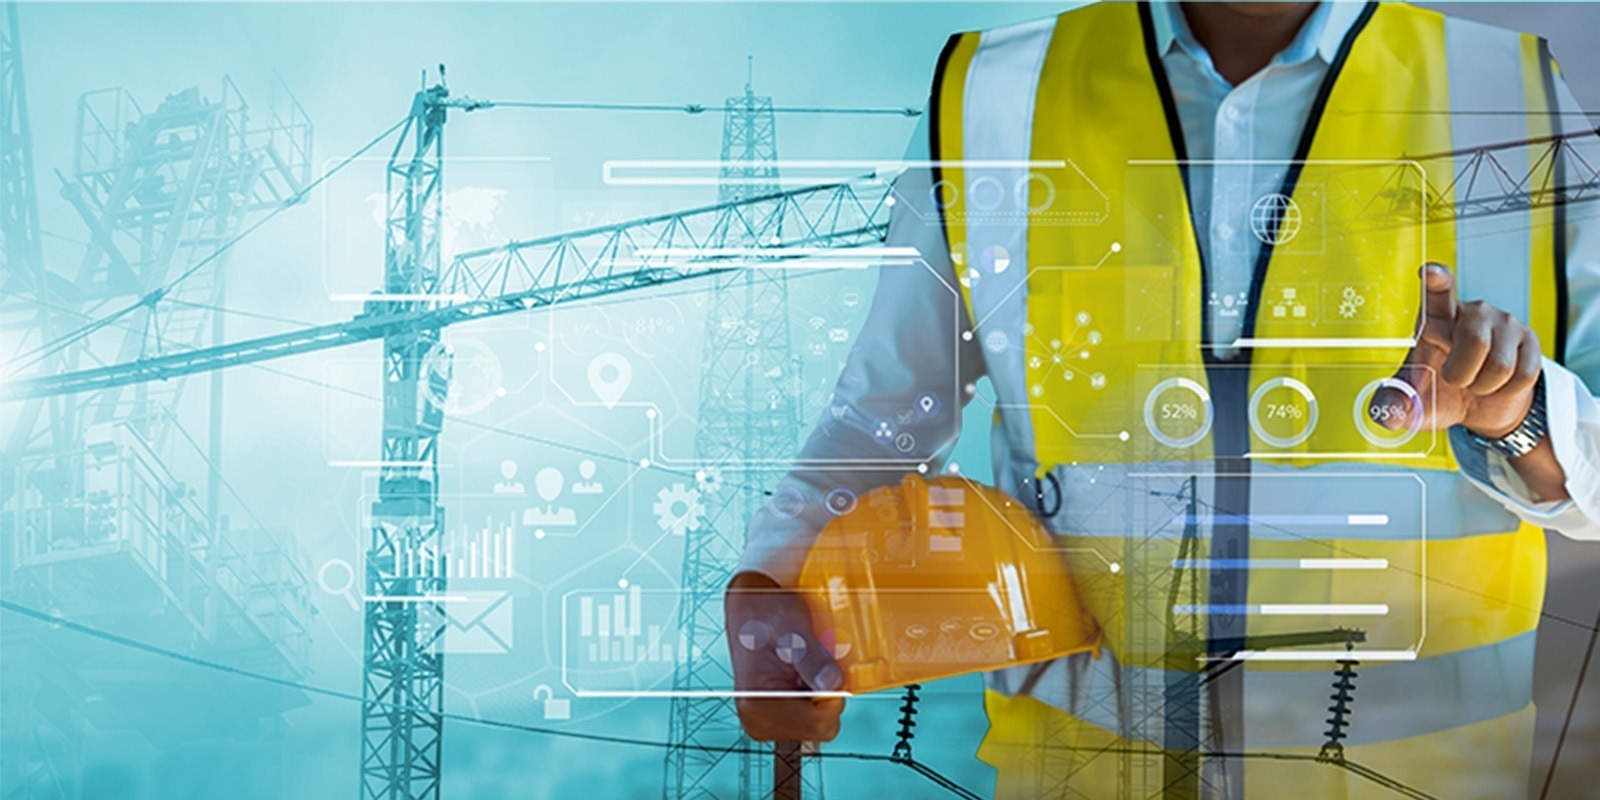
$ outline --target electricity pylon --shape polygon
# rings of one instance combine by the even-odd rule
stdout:
[[[0,403],[52,398],[141,384],[384,339],[386,369],[397,366],[396,378],[385,382],[385,421],[414,421],[417,427],[395,441],[395,449],[419,452],[425,440],[436,439],[434,410],[409,405],[390,416],[388,404],[424,403],[428,394],[442,400],[448,379],[448,357],[427,358],[438,330],[446,326],[693,279],[755,272],[723,254],[681,258],[662,252],[706,250],[753,242],[757,254],[740,260],[779,266],[791,246],[843,248],[881,243],[887,231],[887,194],[880,178],[802,188],[644,219],[458,254],[438,274],[433,290],[442,300],[418,303],[379,296],[352,320],[177,352],[143,353],[102,366],[9,379],[0,388]],[[445,108],[490,108],[494,105],[450,100],[446,93],[423,90],[413,107],[411,136],[422,137],[435,149],[419,148],[389,176],[404,187],[391,198],[389,253],[427,254],[427,193],[442,185],[442,130]],[[438,797],[438,739],[399,741],[392,727],[362,747],[363,783],[386,798],[413,797],[419,775],[399,761],[413,748],[432,754],[431,775],[420,780],[423,789]],[[396,703],[399,694],[426,698],[443,671],[420,673],[400,668],[414,662],[397,660],[379,665],[379,678],[366,677],[367,712],[401,709],[419,712],[421,723],[406,732],[429,734],[437,706]],[[1600,180],[1577,178],[1561,190],[1529,197],[1534,206],[1590,200]],[[385,651],[413,658],[428,647],[429,625],[411,625],[406,636],[395,626]],[[385,294],[397,293],[393,286],[426,285],[417,269],[428,261],[389,260],[396,282],[386,282]],[[410,509],[439,512],[431,495],[415,483],[409,495],[400,485],[379,501],[428,499]],[[421,464],[385,472],[388,477],[418,481],[437,472],[432,460],[418,459]],[[726,111],[762,108],[749,90]],[[400,501],[374,517],[374,537],[379,536],[377,517],[406,509]],[[425,340],[430,343],[419,365],[408,360]],[[438,527],[437,516],[411,514],[423,523]],[[779,394],[772,410],[796,402]],[[756,374],[747,372],[746,381],[758,384]],[[1470,205],[1457,197],[1457,211]]]
[[[28,120],[26,93],[18,32],[17,5],[8,1],[0,18],[0,259],[0,284],[8,294],[25,291],[32,293],[43,282],[36,186],[33,168],[31,133]]]
[[[703,474],[715,471],[721,479],[701,482],[707,522],[686,536],[679,618],[691,654],[675,666],[664,792],[668,798],[755,797],[769,793],[770,759],[740,729],[732,698],[715,694],[734,686],[726,659],[722,598],[743,547],[745,525],[765,499],[749,487],[763,485],[766,477],[760,466],[783,462],[794,455],[800,431],[799,364],[790,351],[787,278],[784,271],[753,264],[716,277],[706,316],[695,458]],[[739,203],[779,192],[775,118],[771,97],[756,95],[748,80],[743,94],[726,100],[718,198],[723,203]],[[746,227],[728,232],[729,245],[754,248],[781,236],[782,217],[750,218]]]
[[[384,393],[379,498],[372,508],[371,536],[367,555],[361,770],[363,800],[436,800],[441,794],[444,660],[442,598],[447,570],[421,577],[397,568],[402,553],[438,551],[444,512],[438,502],[437,445],[450,378],[450,355],[440,342],[439,328],[464,319],[517,311],[707,274],[743,290],[738,337],[772,327],[751,322],[786,318],[787,295],[783,283],[727,263],[650,264],[631,272],[619,272],[616,262],[633,260],[652,243],[679,247],[781,246],[786,232],[833,247],[882,240],[881,205],[865,208],[849,188],[824,190],[821,216],[806,212],[805,191],[782,197],[773,183],[737,191],[711,209],[464,254],[444,268],[440,256],[444,128],[449,110],[490,107],[469,98],[452,99],[442,83],[418,92],[388,167],[385,282],[360,319],[324,336],[310,331],[282,342],[314,349],[338,343],[339,333],[384,338]],[[740,452],[746,459],[792,454],[797,428],[788,391],[771,395],[754,381],[772,379],[767,365],[748,370],[743,349],[733,370],[718,368],[730,383],[713,391],[743,423],[720,440],[745,448],[754,441],[760,450]],[[729,109],[729,119],[763,116],[765,149],[771,150],[772,112],[769,98],[757,101],[746,87],[747,111]],[[786,330],[756,337],[776,363],[780,382],[790,373]],[[435,299],[462,293],[476,298],[452,307]],[[525,258],[543,250],[550,254],[537,270]],[[590,235],[601,240],[597,250],[575,244]],[[787,426],[761,421],[780,414],[791,419]],[[704,218],[713,221],[708,231],[693,224]],[[741,497],[739,514],[753,501]]]

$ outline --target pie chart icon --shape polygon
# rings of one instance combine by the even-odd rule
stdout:
[[[778,659],[784,663],[793,665],[803,659],[807,650],[806,640],[800,634],[788,633],[778,638],[775,650]]]

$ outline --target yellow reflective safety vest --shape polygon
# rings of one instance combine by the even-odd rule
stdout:
[[[952,37],[940,59],[932,102],[933,194],[995,393],[1000,479],[1037,504],[1106,639],[1103,651],[987,675],[990,729],[979,755],[998,767],[1000,796],[1348,798],[1389,796],[1395,783],[1440,798],[1503,798],[1523,795],[1531,743],[1534,637],[1546,582],[1543,532],[1521,522],[1463,478],[1445,433],[1391,431],[1372,419],[1415,414],[1421,397],[1394,377],[1414,341],[1421,299],[1420,265],[1430,260],[1454,267],[1464,296],[1485,298],[1532,324],[1550,357],[1560,358],[1566,317],[1560,206],[1468,203],[1471,148],[1559,132],[1554,66],[1543,41],[1399,4],[1370,4],[1346,37],[1320,88],[1279,192],[1251,199],[1248,220],[1259,244],[1242,340],[1213,341],[1205,250],[1192,222],[1186,186],[1190,162],[1145,5],[1103,2],[1037,22]],[[1525,110],[1525,115],[1450,114],[1454,111]]]

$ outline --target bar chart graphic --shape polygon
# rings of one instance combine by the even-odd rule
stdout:
[[[617,590],[579,590],[563,597],[563,668],[569,684],[581,694],[637,694],[667,684],[676,663],[703,655],[698,647],[692,647],[678,624],[679,593],[670,589],[647,589],[636,584]]]
[[[395,561],[389,574],[395,577],[445,577],[455,579],[508,579],[516,577],[514,565],[516,555],[515,526],[511,517],[501,522],[487,516],[482,522],[475,525],[463,525],[449,531],[439,546],[402,544],[397,548]]]

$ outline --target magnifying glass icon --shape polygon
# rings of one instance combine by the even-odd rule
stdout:
[[[317,575],[319,585],[326,592],[332,595],[342,595],[353,610],[361,610],[360,602],[353,592],[356,577],[354,567],[345,559],[330,559],[319,568]]]

